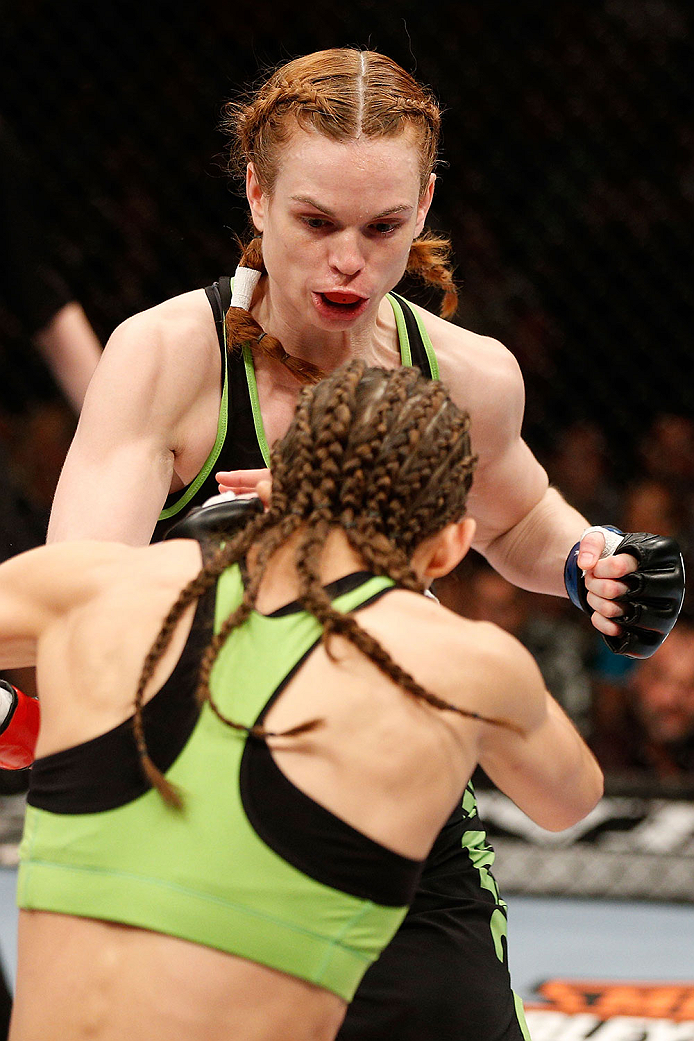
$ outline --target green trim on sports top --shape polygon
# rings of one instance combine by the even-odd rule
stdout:
[[[224,725],[205,704],[188,743],[166,774],[184,796],[183,812],[170,809],[154,789],[124,805],[99,814],[59,814],[28,806],[20,852],[18,899],[20,907],[113,921],[178,937],[241,956],[322,986],[350,1001],[364,973],[395,934],[407,908],[383,906],[320,883],[288,863],[261,840],[247,819],[239,789],[239,772],[247,736]],[[286,676],[318,640],[322,627],[312,615],[302,610],[268,618],[255,612],[226,641],[211,673],[212,694],[221,711],[245,725],[253,724]],[[243,587],[239,568],[236,564],[219,577],[214,630],[241,601]],[[384,577],[373,577],[333,601],[340,611],[351,611],[394,582]]]
[[[226,327],[224,324],[224,381],[215,443],[197,477],[183,491],[180,497],[168,507],[161,511],[158,521],[168,520],[177,515],[190,501],[212,471],[222,450],[227,433],[228,421],[228,366],[226,348]],[[258,445],[266,465],[270,466],[270,453],[261,413],[252,351],[249,343],[242,346],[244,364]],[[392,307],[397,327],[402,365],[408,367],[413,364],[410,342],[402,307],[394,295],[389,292],[386,297]],[[423,345],[430,365],[432,378],[439,379],[439,369],[432,342],[417,310],[413,306],[411,309],[421,335]],[[233,289],[233,278],[230,283]]]
[[[250,344],[246,343],[242,347],[244,364],[252,409],[255,430],[258,444],[267,467],[270,467],[270,451],[267,441],[260,406],[254,363]]]
[[[402,306],[394,294],[389,293],[386,297],[390,303],[393,310],[399,337],[399,344],[402,364],[406,367],[412,366],[413,362],[409,336]],[[439,379],[439,369],[432,342],[417,309],[410,305],[410,311],[413,316],[421,336],[423,346],[430,366],[432,379]]]
[[[228,367],[226,349],[224,353],[224,377],[215,442],[202,468],[194,480],[184,490],[179,499],[161,511],[158,521],[163,521],[177,515],[191,500],[212,471],[222,449],[227,434],[228,420]],[[226,328],[224,328],[224,338],[226,347]]]

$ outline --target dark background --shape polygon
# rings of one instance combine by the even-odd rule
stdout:
[[[505,2],[386,3],[370,0],[230,4],[155,0],[0,0],[0,111],[28,158],[27,190],[55,264],[104,342],[117,324],[135,312],[233,271],[238,256],[233,237],[246,231],[246,202],[224,172],[224,139],[218,128],[222,104],[295,55],[331,46],[371,47],[388,54],[434,90],[445,111],[439,180],[430,224],[452,237],[461,293],[458,323],[501,340],[519,358],[527,388],[525,437],[564,492],[592,521],[632,525],[619,510],[645,475],[668,482],[672,500],[646,529],[677,535],[690,562],[694,545],[694,385],[692,374],[694,195],[694,7],[689,0],[585,0],[581,3]],[[25,526],[36,542],[42,541],[51,495],[75,424],[9,301],[0,299],[0,452],[6,451],[18,484]],[[587,663],[605,691],[594,698],[597,717],[619,699],[626,660],[608,656],[586,620],[574,612],[591,640]],[[674,417],[656,442],[653,423],[665,414]],[[556,598],[546,598],[548,615],[566,609]],[[661,868],[656,863],[649,877],[655,893]]]
[[[568,423],[586,417],[599,422],[608,436],[612,459],[623,478],[634,468],[633,446],[658,411],[694,414],[691,363],[694,160],[692,8],[688,0],[607,0],[573,3],[382,3],[354,0],[349,5],[266,3],[235,5],[200,0],[196,3],[10,0],[2,4],[0,109],[32,162],[35,205],[61,269],[103,340],[124,317],[173,294],[205,284],[235,265],[233,233],[245,230],[245,206],[222,171],[224,140],[217,128],[222,100],[238,94],[270,66],[307,51],[335,45],[370,46],[385,52],[433,87],[446,111],[434,224],[452,235],[462,293],[458,322],[501,339],[519,358],[529,387],[526,435],[542,459]],[[27,370],[27,349],[19,323],[1,312],[3,408],[18,410],[33,396],[51,393],[50,382],[35,359]]]

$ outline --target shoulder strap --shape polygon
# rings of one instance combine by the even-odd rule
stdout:
[[[225,340],[224,327],[225,317],[231,301],[231,281],[230,276],[224,276],[204,289],[212,310],[221,352],[225,356]]]
[[[392,292],[387,295],[394,312],[400,343],[401,357],[403,365],[410,365],[418,367],[424,376],[431,379],[439,379],[439,368],[431,340],[417,313],[409,302],[399,294]]]

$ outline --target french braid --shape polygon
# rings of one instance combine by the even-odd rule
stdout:
[[[288,354],[280,340],[265,332],[249,311],[240,307],[229,307],[225,317],[227,351],[240,351],[245,343],[251,343],[254,348],[281,363],[302,383],[315,384],[325,375],[316,365]],[[239,265],[263,272],[265,271],[262,255],[262,240],[256,236],[243,250]]]
[[[441,111],[432,93],[392,60],[376,52],[339,47],[303,56],[278,68],[245,99],[225,104],[222,126],[230,137],[229,171],[244,180],[248,163],[252,163],[264,193],[272,195],[283,150],[297,125],[305,130],[314,131],[336,141],[398,136],[410,128],[419,157],[421,194],[425,191],[436,167],[441,121]],[[442,291],[441,316],[451,318],[459,303],[450,262],[450,240],[424,233],[412,245],[406,270]],[[263,271],[262,258],[256,255],[255,261],[246,265]],[[279,348],[272,344],[280,360]]]

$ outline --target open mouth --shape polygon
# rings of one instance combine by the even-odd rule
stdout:
[[[316,294],[320,302],[322,310],[336,316],[350,317],[359,314],[366,306],[369,299],[352,292],[338,290],[329,292],[320,292]]]

